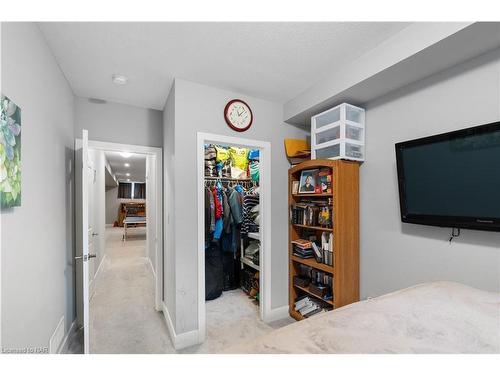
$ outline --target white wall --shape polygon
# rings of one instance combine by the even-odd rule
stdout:
[[[285,156],[284,138],[305,138],[306,134],[303,130],[283,123],[282,118],[283,113],[281,104],[246,96],[242,94],[176,79],[175,84],[175,153],[176,168],[174,175],[175,207],[173,215],[175,234],[175,266],[177,271],[175,276],[176,304],[176,332],[180,333],[197,329],[197,241],[196,230],[204,230],[197,227],[196,221],[197,213],[197,193],[196,189],[197,175],[196,159],[197,153],[197,132],[206,132],[224,135],[240,136],[246,138],[271,142],[272,150],[271,170],[272,180],[271,212],[272,218],[272,239],[270,249],[272,253],[271,296],[271,308],[277,308],[288,304],[288,265],[287,258],[288,244],[288,163]],[[235,97],[245,100],[252,108],[254,119],[252,127],[244,133],[236,133],[228,127],[223,118],[223,110],[227,102]],[[165,112],[168,117],[168,107]]]
[[[102,103],[93,101],[86,98],[75,97],[75,134],[81,138],[81,130],[86,128],[89,132],[89,138],[90,140],[155,147],[162,147],[162,111],[147,109],[109,102]]]
[[[105,191],[105,199],[106,211],[105,220],[106,224],[112,224],[118,220],[118,212],[120,204],[120,200],[118,198],[118,187],[115,187]]]
[[[366,150],[367,160],[361,168],[361,297],[375,296],[418,283],[437,280],[452,280],[490,291],[500,291],[500,234],[477,231],[463,230],[461,237],[449,244],[450,229],[400,223],[394,144],[398,142],[500,120],[500,50],[496,50],[376,100],[367,104],[367,141]]]
[[[2,344],[4,348],[48,347],[49,340],[61,317],[65,315],[65,326],[66,332],[75,318],[74,301],[73,235],[73,167],[74,161],[73,94],[37,26],[32,23],[2,23],[2,92],[16,102],[22,109],[22,206],[1,212],[2,282]]]

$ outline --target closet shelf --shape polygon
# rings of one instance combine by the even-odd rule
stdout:
[[[258,232],[249,232],[248,235],[249,238],[257,240],[261,241],[260,240],[260,233]]]
[[[205,176],[204,178],[207,180],[212,180],[217,181],[215,180],[232,181],[252,181],[252,179],[250,178],[235,178],[223,177]]]
[[[241,263],[245,264],[253,268],[258,271],[260,271],[260,267],[247,258],[245,257],[240,257]]]

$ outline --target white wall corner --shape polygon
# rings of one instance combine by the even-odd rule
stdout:
[[[175,349],[178,350],[199,344],[199,330],[194,330],[180,334],[176,334],[175,329],[166,305],[167,304],[163,303],[163,314],[166,321],[167,326],[172,343]]]
[[[266,313],[265,318],[264,316],[264,321],[268,323],[271,322],[278,320],[287,318],[289,315],[289,306],[287,305],[283,305],[283,306],[276,308],[272,309]]]

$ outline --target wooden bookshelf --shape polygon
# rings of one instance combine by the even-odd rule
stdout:
[[[311,295],[325,302],[335,308],[359,301],[359,164],[355,162],[339,160],[322,160],[318,159],[304,162],[289,169],[289,208],[303,200],[331,200],[333,215],[333,228],[292,224],[292,217],[289,218],[289,312],[291,317],[300,320],[305,319],[299,312],[295,311],[294,304],[297,298],[304,295]],[[293,248],[292,241],[302,238],[303,231],[316,232],[319,238],[322,232],[333,232],[333,266],[317,262],[314,258],[310,259],[303,259],[293,255]],[[301,263],[316,269],[333,275],[333,300],[328,301],[316,296],[306,288],[293,285],[293,277],[299,273]],[[303,170],[313,169],[330,168],[332,172],[332,193],[312,194],[292,194],[292,181],[298,181]]]
[[[322,263],[317,262],[315,259],[305,259],[292,255],[291,257],[292,261],[298,263],[306,265],[320,270],[326,272],[332,273],[332,266]]]
[[[303,287],[296,285],[294,285],[294,287],[316,298],[328,304],[333,306],[333,301],[331,300],[324,299],[319,296],[318,296],[310,291],[309,288]]]
[[[333,230],[333,228],[322,227],[316,226],[311,226],[299,224],[293,224],[293,226],[300,228],[313,230],[320,231],[332,232]]]
[[[310,193],[301,193],[299,194],[293,194],[294,197],[305,197],[312,198],[331,197],[334,195],[331,193],[322,193],[318,194]]]

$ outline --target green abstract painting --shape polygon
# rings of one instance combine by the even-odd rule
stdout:
[[[0,208],[6,208],[13,207],[21,205],[21,109],[12,101],[8,97],[1,95],[0,103],[1,105],[0,130]]]

